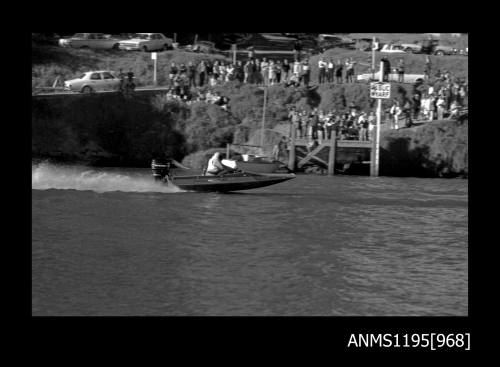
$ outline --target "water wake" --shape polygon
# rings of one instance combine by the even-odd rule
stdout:
[[[42,190],[55,189],[89,190],[99,192],[123,191],[124,192],[151,192],[172,193],[181,192],[184,190],[153,181],[152,176],[136,176],[103,170],[94,170],[84,166],[55,165],[48,163],[40,163],[42,164],[32,165],[32,189]]]

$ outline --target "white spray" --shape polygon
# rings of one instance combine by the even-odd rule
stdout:
[[[152,177],[146,175],[136,176],[103,170],[96,170],[83,166],[56,165],[48,163],[40,163],[42,164],[32,165],[32,189],[42,190],[53,189],[61,189],[90,190],[98,192],[123,191],[124,192],[153,192],[170,193],[183,192],[179,188],[154,181]]]

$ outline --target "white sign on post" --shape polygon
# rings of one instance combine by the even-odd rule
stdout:
[[[157,58],[157,52],[152,52],[151,54],[151,58],[152,60],[156,60]]]
[[[382,98],[386,99],[390,98],[390,95],[391,87],[390,83],[375,82],[371,82],[373,83],[370,83],[370,97],[373,98]]]

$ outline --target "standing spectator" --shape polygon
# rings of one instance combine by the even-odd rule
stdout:
[[[302,70],[302,64],[297,60],[296,59],[293,65],[293,74],[297,81],[300,82],[301,78]]]
[[[213,76],[212,80],[215,80],[215,83],[219,78],[220,72],[219,61],[217,60],[215,60],[213,64],[212,72],[212,76]]]
[[[248,59],[243,68],[244,74],[244,78],[243,82],[246,83],[251,83],[250,74],[251,76],[252,70],[252,61]]]
[[[373,132],[375,128],[376,123],[376,119],[375,115],[373,111],[371,111],[368,117],[367,121],[369,125],[368,126],[368,133],[367,131],[368,136],[368,140],[370,140],[370,142],[373,138]]]
[[[318,84],[321,84],[325,82],[326,76],[326,71],[327,63],[325,62],[323,57],[321,57],[318,63],[318,72],[319,70],[318,77]]]
[[[207,79],[211,77],[212,77],[213,73],[213,66],[212,62],[208,61],[205,62],[206,68],[206,75]]]
[[[241,60],[238,60],[237,63],[235,70],[235,75],[237,80],[241,83],[244,81],[244,72],[242,62]]]
[[[285,59],[282,65],[282,73],[281,77],[284,83],[286,83],[289,81],[290,65],[288,61],[288,59]]]
[[[450,107],[450,114],[449,118],[457,118],[459,114],[459,104],[457,101],[453,101]]]
[[[196,75],[196,67],[194,66],[192,61],[189,61],[187,69],[188,82],[188,86],[191,87],[196,87],[195,77]]]
[[[350,59],[346,59],[346,82],[349,83],[354,83],[354,67],[355,63],[351,57]]]
[[[405,125],[406,127],[410,127],[412,124],[412,107],[409,99],[406,99],[404,104],[403,107],[403,114],[405,117]]]
[[[387,57],[385,56],[381,59],[383,62],[383,80],[384,82],[388,82],[389,80],[389,75],[391,71],[391,66],[389,61]]]
[[[332,139],[331,138],[331,134],[333,126],[333,116],[332,112],[329,112],[326,117],[325,124],[325,134],[326,132],[325,138],[328,140]]]
[[[465,84],[464,84],[460,86],[458,94],[459,94],[459,96],[460,104],[465,107],[467,106],[467,95],[466,88]]]
[[[343,65],[340,59],[337,60],[336,73],[336,80],[337,84],[342,84],[342,77]]]
[[[186,76],[187,72],[187,68],[185,64],[183,63],[182,62],[179,68],[179,72],[180,76]]]
[[[310,66],[308,60],[309,59],[305,59],[302,66],[303,72],[304,83],[307,88],[309,86],[310,74]]]
[[[443,95],[441,93],[438,98],[436,103],[437,109],[437,118],[438,120],[442,120],[444,116],[445,106],[445,100]]]
[[[425,68],[424,73],[426,81],[427,80],[429,80],[431,73],[431,63],[430,56],[428,55],[426,55]]]
[[[391,125],[391,129],[398,129],[399,127],[399,117],[402,111],[399,105],[399,103],[395,98],[393,101],[393,105],[391,106],[390,113],[393,117],[392,121],[393,121]]]
[[[268,82],[270,85],[274,85],[276,81],[276,72],[275,65],[273,60],[270,60],[269,64],[268,65]]]
[[[319,113],[318,117],[317,132],[318,140],[319,144],[321,144],[323,139],[323,124],[325,116],[324,115],[323,111],[321,110]]]
[[[222,60],[219,66],[219,79],[221,83],[225,82],[226,80],[227,73],[227,69],[225,64]]]
[[[313,140],[317,140],[318,138],[319,118],[317,110],[315,107],[311,114],[311,132],[312,138]]]
[[[275,65],[275,71],[276,79],[276,83],[280,84],[281,83],[282,69],[281,61],[279,60],[278,60]]]
[[[357,107],[353,100],[351,102],[348,107],[349,107],[349,115],[353,117],[356,117],[357,113]]]
[[[448,84],[445,91],[445,98],[446,102],[445,106],[446,110],[450,110],[451,105],[453,98],[452,91],[452,87]]]
[[[261,71],[261,67],[260,60],[256,58],[254,66],[253,83],[260,85],[262,83],[261,78],[262,78]]]
[[[334,69],[335,65],[332,57],[330,59],[327,65],[327,79],[328,83],[333,83],[334,75]]]
[[[399,59],[397,70],[398,68],[398,82],[400,83],[404,83],[404,76],[405,70],[404,59],[402,58]]]
[[[206,72],[207,70],[206,65],[204,60],[202,60],[198,66],[198,72],[199,84],[197,84],[201,87],[203,86],[205,82]]]
[[[421,115],[420,117],[424,120],[428,120],[430,107],[430,101],[429,96],[425,93],[424,93],[421,99],[420,103],[421,111]]]
[[[264,85],[268,85],[269,81],[269,64],[266,59],[265,56],[260,64],[262,79]]]
[[[437,109],[436,102],[437,102],[435,97],[434,94],[430,94],[429,97],[429,103],[428,101],[429,109],[429,121],[433,121],[434,120],[434,116],[436,116],[436,107]]]
[[[360,129],[359,134],[359,140],[363,141],[367,141],[368,139],[368,130],[369,124],[368,119],[365,112],[363,112],[360,116],[358,120],[358,125]]]
[[[292,107],[292,109],[289,115],[290,115],[291,119],[291,129],[295,129],[296,133],[296,137],[300,139],[301,137],[302,139],[302,131],[300,121],[300,117],[298,111],[294,108],[296,107]]]
[[[413,96],[413,119],[418,120],[419,118],[420,113],[421,109],[421,102],[420,95],[419,93],[415,93]]]
[[[305,128],[306,138],[311,140],[313,135],[311,121],[310,116],[307,115],[305,111],[302,111],[301,115],[302,127]]]
[[[226,71],[227,72],[226,77],[226,82],[234,80],[235,76],[235,68],[234,64],[231,63],[227,68]]]
[[[170,85],[173,85],[174,83],[175,78],[176,78],[178,73],[178,69],[175,63],[176,62],[172,62],[170,67],[169,74],[169,79]]]

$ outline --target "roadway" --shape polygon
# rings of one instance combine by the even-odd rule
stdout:
[[[99,94],[112,93],[121,93],[120,91],[114,90],[99,91],[95,91],[91,93],[83,93],[68,91],[60,90],[52,92],[32,93],[32,97],[49,98],[54,97],[73,96],[86,96]],[[162,87],[147,86],[143,87],[137,87],[134,92],[135,93],[139,94],[143,92],[158,92],[167,91],[170,87]]]

